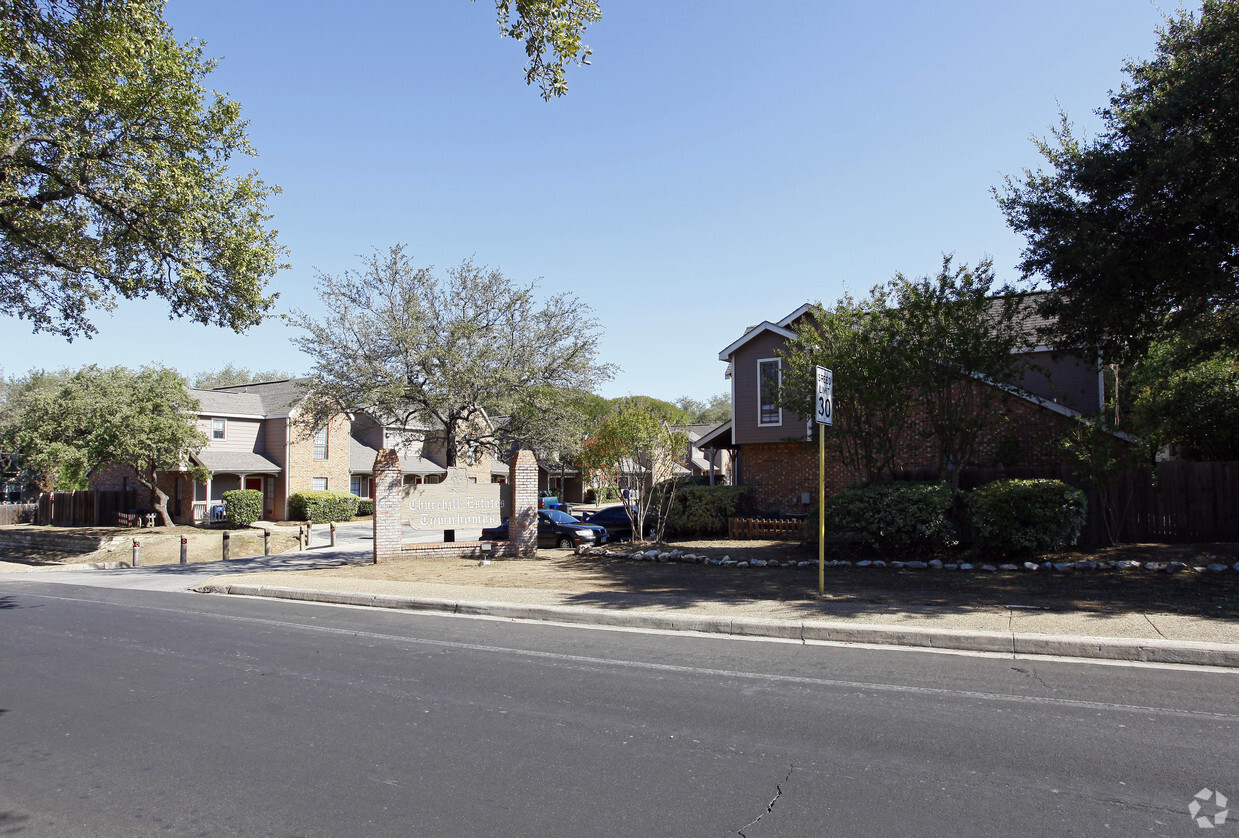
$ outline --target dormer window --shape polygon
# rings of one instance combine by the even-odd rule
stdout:
[[[758,361],[759,385],[759,420],[758,424],[764,426],[781,424],[781,413],[777,401],[781,379],[780,362],[778,358],[764,359]]]
[[[212,440],[225,440],[227,435],[227,418],[212,418]]]

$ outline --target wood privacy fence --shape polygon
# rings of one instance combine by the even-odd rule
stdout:
[[[728,519],[729,537],[738,539],[801,540],[804,533],[804,523],[803,519],[785,518],[733,518]]]
[[[107,490],[41,493],[37,503],[37,523],[58,526],[126,526],[129,515],[137,506],[137,490]]]
[[[1110,544],[1106,523],[1106,508],[1110,508],[1115,541],[1130,543],[1162,543],[1239,541],[1239,463],[1169,461],[1158,464],[1156,470],[1133,469],[1118,475],[1101,491],[1082,480],[1067,466],[966,469],[961,474],[960,489],[970,489],[1003,478],[1034,479],[1059,479],[1084,491],[1088,500],[1088,515],[1078,543],[1085,546]],[[895,475],[896,479],[933,479],[931,474],[904,472]]]
[[[33,519],[37,505],[33,503],[0,503],[0,525],[8,525],[28,522]]]

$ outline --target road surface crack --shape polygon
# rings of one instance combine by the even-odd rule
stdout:
[[[781,784],[776,784],[776,793],[763,812],[755,819],[737,830],[737,834],[743,838],[747,838],[745,831],[756,824],[763,818],[772,811],[775,805],[781,797],[783,793],[782,785],[788,783],[794,770],[794,764],[789,764],[789,769]]]

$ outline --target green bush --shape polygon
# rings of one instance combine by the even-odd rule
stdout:
[[[374,500],[371,498],[360,498],[357,505],[356,514],[358,516],[372,516],[374,513]]]
[[[839,491],[825,500],[825,532],[828,539],[855,541],[869,548],[880,551],[927,551],[956,545],[958,541],[950,516],[954,493],[947,484],[920,482],[894,482],[873,484]],[[817,506],[813,505],[805,524],[805,539],[816,544],[818,533]]]
[[[749,487],[717,485],[713,486],[685,486],[677,490],[669,509],[665,534],[673,536],[699,535],[703,536],[726,535],[728,531],[728,518],[746,512],[750,496]]]
[[[1043,552],[1062,548],[1075,543],[1083,526],[1087,511],[1087,502],[1083,492],[1057,480],[1039,479],[996,481],[973,490],[968,497],[969,516],[974,540],[978,546],[1002,553]]]
[[[289,515],[294,520],[306,520],[312,523],[324,523],[334,521],[349,521],[356,515],[359,498],[349,492],[321,491],[310,490],[295,493],[289,497]]]
[[[621,496],[618,490],[613,487],[608,486],[604,487],[587,489],[584,496],[584,502],[587,504],[605,503],[620,500]]]
[[[255,489],[240,489],[227,491],[222,494],[225,509],[224,514],[225,521],[231,526],[240,527],[246,527],[262,518],[263,508],[263,492]]]

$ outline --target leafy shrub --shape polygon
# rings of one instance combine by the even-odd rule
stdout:
[[[1059,549],[1075,543],[1086,519],[1087,505],[1084,493],[1058,480],[1039,479],[996,481],[973,490],[968,497],[971,528],[976,545],[1003,553],[1040,552]]]
[[[728,530],[728,518],[744,512],[747,508],[750,496],[749,487],[717,485],[713,486],[686,486],[678,489],[670,505],[665,534],[674,536],[695,535],[726,535]]]
[[[599,488],[591,488],[586,490],[584,498],[584,502],[587,504],[605,503],[620,500],[621,496],[618,490],[610,486],[606,486]]]
[[[324,523],[334,521],[349,521],[356,515],[359,498],[348,492],[326,491],[310,491],[295,492],[289,499],[289,515],[294,520],[306,520],[312,523]]]
[[[227,491],[222,494],[225,509],[224,514],[225,521],[231,526],[240,527],[246,527],[261,519],[263,510],[263,492],[255,489],[240,489]]]
[[[825,533],[828,539],[854,540],[872,549],[882,551],[921,551],[953,546],[959,542],[949,516],[953,501],[953,492],[947,484],[920,482],[874,483],[840,491],[826,499]],[[817,506],[814,505],[805,523],[805,539],[816,543],[818,534]]]
[[[374,500],[371,498],[360,498],[358,501],[356,513],[357,516],[372,516],[374,513]]]

